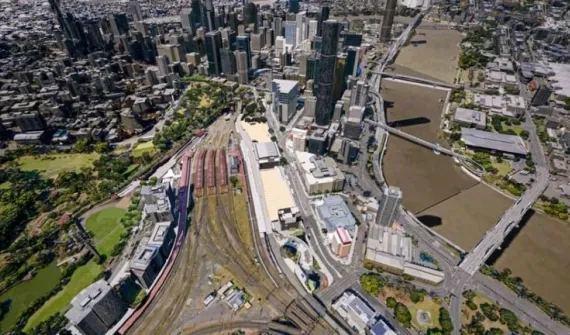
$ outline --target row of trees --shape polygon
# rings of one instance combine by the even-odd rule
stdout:
[[[555,216],[563,220],[568,220],[569,216],[568,215],[568,207],[565,203],[561,202],[555,197],[550,198],[543,195],[539,198],[545,203],[542,208],[544,212],[552,216]]]
[[[493,278],[501,282],[513,291],[520,297],[528,300],[534,303],[552,319],[561,323],[567,326],[570,326],[570,319],[559,307],[552,303],[545,301],[544,299],[533,292],[524,285],[522,278],[512,276],[511,270],[507,268],[501,271],[499,271],[490,266],[483,266],[480,271],[484,274]]]

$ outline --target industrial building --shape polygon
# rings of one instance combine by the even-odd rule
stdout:
[[[72,299],[71,304],[71,309],[66,312],[65,316],[74,327],[83,335],[97,335],[104,334],[112,328],[114,324],[120,320],[128,308],[112,287],[104,280],[99,280],[87,287]]]
[[[263,188],[263,197],[267,211],[269,222],[276,223],[279,221],[279,210],[289,208],[295,207],[295,203],[290,191],[288,184],[285,180],[280,168],[276,167],[271,169],[265,169],[260,171],[260,175]]]
[[[457,107],[453,120],[453,125],[458,124],[462,126],[470,127],[474,127],[478,129],[484,130],[486,126],[486,114],[480,111],[465,108]]]
[[[328,232],[335,232],[337,228],[342,227],[345,231],[353,232],[356,226],[356,221],[342,197],[337,195],[334,195],[325,197],[321,200],[315,203],[315,207],[318,219],[323,222]]]
[[[342,319],[344,319],[349,325],[352,328],[359,334],[364,334],[369,326],[371,326],[375,319],[376,315],[375,310],[370,307],[366,301],[362,299],[354,293],[345,291],[332,305],[332,309],[338,313]]]
[[[365,260],[391,273],[399,275],[407,274],[420,281],[436,285],[443,281],[445,275],[441,270],[440,272],[434,264],[423,262],[418,251],[414,249],[412,239],[408,237],[402,231],[378,225],[370,225],[365,256]]]
[[[509,135],[490,132],[468,128],[462,128],[462,134],[461,139],[467,147],[477,150],[483,150],[488,151],[493,154],[496,153],[500,153],[509,154],[514,156],[525,157],[527,152],[524,142],[518,135]]]
[[[317,156],[310,153],[297,151],[296,153],[296,163],[298,164],[305,186],[305,188],[309,194],[316,194],[320,193],[341,191],[344,187],[345,177],[332,158],[328,157]]]

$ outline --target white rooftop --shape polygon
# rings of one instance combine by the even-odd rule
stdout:
[[[273,79],[273,83],[274,83],[278,85],[280,93],[288,93],[292,91],[298,84],[298,81],[290,80]]]

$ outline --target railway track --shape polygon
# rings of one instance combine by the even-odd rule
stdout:
[[[187,234],[187,240],[182,248],[182,257],[178,257],[174,264],[174,273],[168,277],[165,284],[159,293],[154,299],[150,306],[129,331],[128,334],[166,334],[165,328],[169,327],[172,321],[179,314],[193,282],[191,272],[195,268],[198,252],[199,236],[203,226],[205,225],[205,216],[201,215],[205,207],[205,200],[201,200],[199,207],[200,215],[200,219],[193,224],[194,228],[192,233]],[[172,296],[174,294],[174,300],[165,301],[164,299]],[[183,269],[180,265],[184,265]]]
[[[219,220],[212,219],[206,227],[207,233],[201,236],[207,249],[211,251],[214,257],[239,279],[254,294],[263,297],[272,306],[298,326],[299,328],[310,332],[320,323],[320,316],[303,306],[299,301],[283,290],[275,289],[274,285],[264,280],[264,273],[255,263],[252,252],[240,241],[235,241],[235,236],[240,236],[236,226],[233,222],[231,208],[221,201],[227,194],[219,195],[211,198]],[[255,266],[255,271],[250,270]]]

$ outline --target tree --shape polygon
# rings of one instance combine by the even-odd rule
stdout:
[[[396,299],[392,297],[388,297],[386,300],[386,303],[387,307],[392,309],[396,307],[397,303]]]
[[[285,157],[281,157],[280,160],[280,165],[284,166],[288,164],[288,162],[286,158]]]
[[[280,126],[279,129],[282,133],[283,132],[287,129],[283,126]]]
[[[89,150],[89,143],[87,139],[85,138],[78,140],[75,144],[73,148],[73,152],[78,153],[87,153]]]
[[[516,315],[511,311],[507,309],[503,308],[502,307],[499,311],[500,317],[501,322],[505,324],[506,324],[510,331],[515,332],[520,329],[520,326],[519,321]]]
[[[95,144],[94,149],[96,152],[102,154],[102,153],[106,153],[111,151],[111,147],[108,142],[102,142]]]
[[[441,307],[439,311],[439,321],[444,334],[450,334],[453,330],[453,325],[449,312],[443,307]]]
[[[378,296],[381,290],[386,284],[386,280],[381,276],[377,274],[373,273],[368,273],[370,274],[365,274],[360,277],[360,283],[363,289],[370,294],[374,296]]]
[[[414,288],[410,294],[410,300],[414,303],[418,303],[424,300],[424,296],[421,291],[418,290]]]
[[[270,139],[272,140],[270,141],[277,142],[277,137],[273,135],[273,137],[272,135]]]
[[[237,176],[232,176],[230,177],[230,181],[232,185],[232,187],[234,187],[235,188],[238,182],[238,180]]]
[[[394,309],[394,313],[397,320],[399,322],[405,327],[407,328],[411,327],[411,314],[407,307],[401,303],[397,303],[397,304]]]

